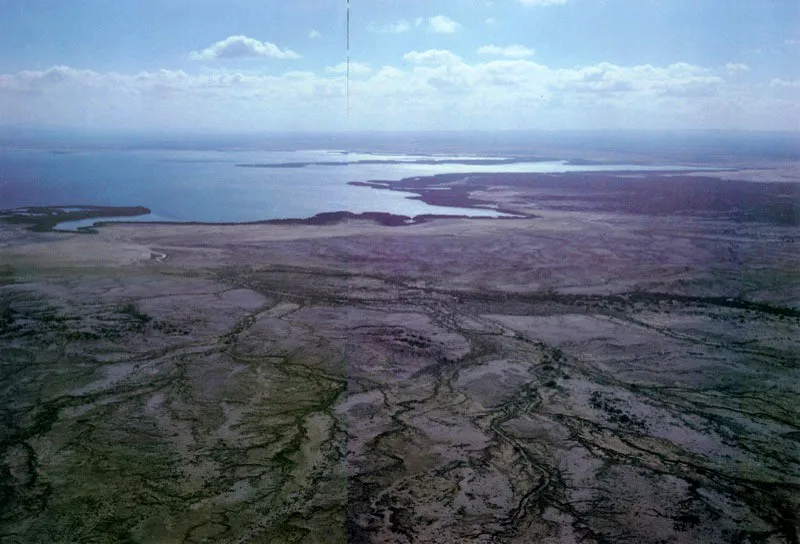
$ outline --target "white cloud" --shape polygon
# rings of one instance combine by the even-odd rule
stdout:
[[[607,63],[561,68],[538,63],[529,58],[489,57],[471,62],[444,48],[405,53],[401,63],[369,70],[366,64],[351,62],[351,104],[351,127],[362,129],[397,129],[616,128],[635,125],[640,128],[714,128],[793,129],[800,125],[800,80],[776,79],[764,85],[737,83],[737,78],[723,81],[724,67],[707,68],[686,63],[663,65],[623,65]],[[183,130],[338,130],[345,126],[345,65],[339,64],[316,73],[296,71],[273,75],[207,69],[197,74],[173,69],[134,73],[102,72],[57,66],[44,70],[0,74],[0,117],[6,125]]]
[[[800,80],[785,80],[777,78],[776,79],[772,79],[770,83],[770,87],[777,88],[800,88]]]
[[[367,25],[367,31],[375,33],[398,34],[406,32],[412,27],[406,19],[402,19],[394,23],[379,25],[373,21]]]
[[[258,58],[297,59],[301,56],[290,49],[280,49],[277,45],[240,35],[233,35],[216,43],[200,52],[193,51],[190,55],[191,60],[212,60]]]
[[[435,33],[448,34],[455,33],[461,25],[448,17],[443,15],[438,15],[428,19],[429,26],[429,30]]]
[[[491,25],[496,23],[497,22],[495,18],[494,17],[490,17],[485,20],[485,22],[486,24]]]
[[[349,71],[351,75],[362,75],[372,72],[369,66],[363,63],[350,61]],[[347,62],[342,62],[333,66],[329,66],[325,68],[325,73],[343,74],[347,73]]]
[[[724,66],[728,72],[732,74],[739,72],[747,72],[752,69],[746,64],[740,63],[728,63]]]
[[[785,45],[796,45],[800,44],[800,39],[787,39],[783,41]]]
[[[315,29],[313,29],[309,31],[308,36],[309,39],[316,39],[322,37],[322,34],[318,31]]]
[[[509,58],[523,58],[532,56],[536,53],[533,49],[527,48],[521,45],[512,45],[504,47],[493,45],[485,45],[477,49],[477,53],[481,55],[498,56]]]
[[[568,0],[520,0],[521,3],[526,6],[544,6],[557,5],[561,5],[565,4]]]
[[[354,117],[380,126],[410,123],[414,127],[439,128],[531,127],[564,128],[627,126],[632,123],[643,128],[674,127],[703,127],[711,112],[725,109],[729,97],[725,82],[701,67],[680,63],[660,67],[648,65],[622,66],[608,63],[565,69],[553,68],[524,59],[504,59],[469,64],[449,50],[433,50],[408,52],[404,57],[406,68],[385,67],[373,76],[351,86]],[[715,122],[730,125],[733,118],[720,113]],[[397,111],[397,119],[391,120],[392,111]]]
[[[415,64],[435,64],[439,65],[453,63],[461,63],[462,61],[460,57],[448,50],[429,49],[423,52],[413,51],[405,54],[403,58],[405,60]]]
[[[81,86],[89,88],[94,87],[108,77],[91,70],[77,70],[67,66],[57,65],[43,71],[34,71],[26,70],[13,74],[6,74],[0,75],[0,91],[5,91],[11,93],[36,94],[41,93],[49,89],[69,86],[78,81]]]
[[[718,93],[725,83],[720,77],[709,75],[706,69],[685,63],[677,63],[662,67],[655,67],[651,65],[621,66],[610,63],[600,63],[595,65],[572,69],[557,70],[557,76],[552,84],[553,88],[568,92],[597,94],[610,93],[629,93],[644,98],[649,97],[672,96],[693,97],[712,96]]]
[[[321,123],[331,129],[344,126],[345,82],[341,76],[321,76],[306,72],[290,72],[279,76],[257,75],[219,71],[191,75],[181,71],[162,70],[129,74],[80,70],[59,66],[47,70],[0,74],[0,119],[9,123],[94,129],[155,130],[186,130],[194,128],[210,132],[236,130],[264,131],[280,127],[291,130],[318,130]]]

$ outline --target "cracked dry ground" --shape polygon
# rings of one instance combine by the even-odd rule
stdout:
[[[797,248],[786,228],[661,221],[655,234],[636,220],[588,221],[443,222],[399,231],[367,225],[346,237],[297,233],[297,239],[271,239],[267,226],[262,240],[237,242],[237,226],[198,236],[189,228],[113,226],[92,237],[65,236],[51,244],[98,244],[99,262],[71,264],[6,252],[0,297],[1,542],[331,542],[455,543],[460,542],[798,542],[800,499],[800,440],[798,352],[800,313],[786,301],[797,300]],[[120,237],[169,256],[165,261],[102,262]]]

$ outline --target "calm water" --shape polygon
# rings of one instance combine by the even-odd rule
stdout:
[[[357,154],[323,150],[283,151],[95,150],[58,153],[42,149],[7,149],[0,150],[0,209],[37,205],[90,205],[121,206],[142,205],[151,209],[156,220],[219,222],[243,222],[267,219],[309,217],[318,213],[345,210],[353,212],[381,211],[405,215],[462,213],[473,216],[497,215],[493,211],[430,206],[403,193],[350,186],[349,181],[390,180],[446,173],[492,172],[559,172],[574,171],[678,169],[682,167],[660,167],[625,165],[569,165],[562,161],[520,162],[509,164],[420,164],[420,160],[475,160],[482,157],[451,155],[434,156]],[[297,168],[242,168],[236,164],[316,163],[343,163],[347,165],[312,164]],[[352,164],[361,160],[393,161],[379,164]]]

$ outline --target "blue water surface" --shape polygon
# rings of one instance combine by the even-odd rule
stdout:
[[[336,150],[283,151],[94,149],[59,152],[44,149],[0,148],[0,210],[28,206],[65,206],[86,205],[109,206],[147,206],[157,220],[215,222],[244,222],[280,218],[301,218],[332,211],[385,212],[411,216],[422,214],[463,214],[473,216],[494,216],[497,212],[489,210],[431,206],[406,193],[347,185],[349,181],[391,180],[448,173],[508,172],[543,172],[684,169],[676,166],[659,167],[636,165],[574,165],[561,161],[535,161],[506,164],[420,164],[413,161],[432,158],[409,155],[346,154]],[[297,168],[248,168],[236,166],[242,164],[274,164],[316,162],[348,162],[345,166],[311,164]],[[354,161],[365,160],[403,161],[381,164],[358,164]],[[450,161],[460,160],[458,155],[436,157]],[[463,160],[476,160],[472,155]]]

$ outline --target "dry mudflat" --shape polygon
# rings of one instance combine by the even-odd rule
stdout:
[[[0,542],[293,543],[573,543],[798,542],[800,502],[800,258],[797,225],[771,216],[727,217],[718,209],[640,211],[565,208],[561,199],[536,198],[545,189],[495,179],[468,191],[505,208],[516,206],[538,217],[509,220],[441,219],[399,228],[352,220],[333,225],[113,225],[92,234],[33,233],[16,224],[0,226]]]

